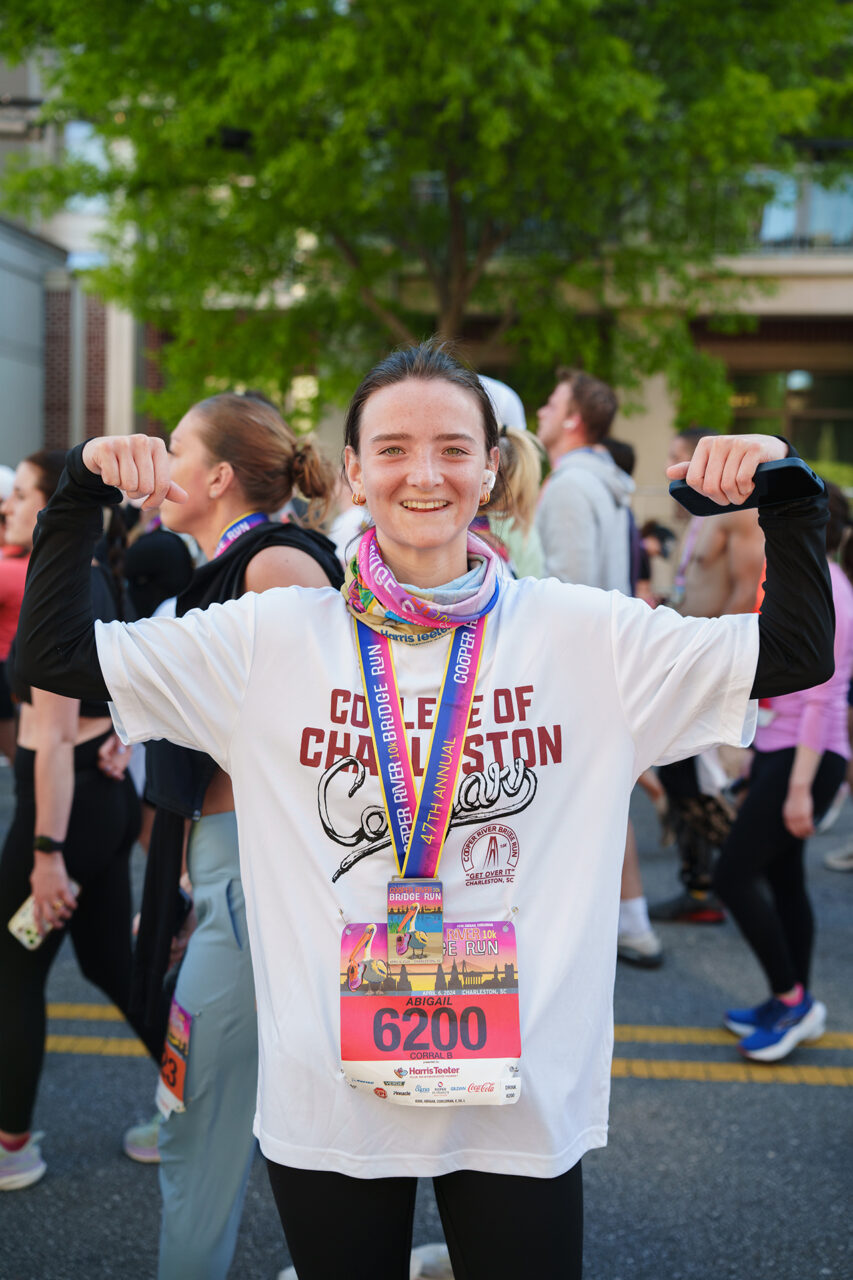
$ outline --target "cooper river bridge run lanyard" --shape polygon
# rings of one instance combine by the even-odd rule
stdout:
[[[262,512],[249,512],[241,516],[224,529],[220,535],[217,546],[214,552],[213,559],[217,558],[221,555],[244,533],[264,523],[269,522],[269,516]]]
[[[450,820],[483,646],[486,619],[484,615],[474,623],[454,628],[438,702],[423,780],[418,794],[407,739],[389,638],[355,619],[357,646],[370,723],[386,811],[399,873],[404,878],[435,878]]]

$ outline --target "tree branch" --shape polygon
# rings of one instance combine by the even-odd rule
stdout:
[[[509,310],[503,315],[495,328],[484,341],[478,350],[478,364],[488,364],[493,354],[497,355],[501,341],[518,318],[518,313],[512,305]]]
[[[449,166],[446,173],[449,223],[448,258],[446,300],[442,300],[439,328],[444,335],[451,338],[457,337],[464,313],[466,269],[466,230],[463,205],[456,188],[456,173],[453,166]]]
[[[366,306],[388,329],[399,342],[414,344],[418,340],[401,318],[383,303],[365,283],[358,283],[359,295]],[[338,232],[331,232],[331,238],[344,261],[350,268],[356,277],[361,277],[363,273],[360,261],[353,247]]]
[[[480,279],[487,264],[497,251],[509,238],[509,231],[499,233],[489,220],[484,227],[475,260],[465,278],[464,291],[464,299],[466,303]]]
[[[433,257],[424,246],[418,247],[407,239],[399,236],[393,236],[393,241],[400,249],[418,259],[423,265],[427,275],[435,291],[440,310],[444,310],[448,305],[449,300],[446,280],[440,271]]]

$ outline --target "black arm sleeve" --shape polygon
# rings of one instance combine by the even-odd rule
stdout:
[[[70,451],[57,490],[44,510],[39,514],[17,633],[16,678],[38,688],[76,699],[102,701],[111,697],[103,679],[95,645],[91,563],[93,550],[103,531],[102,507],[121,503],[121,491],[106,485],[83,465],[81,444]]]
[[[835,619],[824,532],[828,521],[828,500],[825,494],[759,509],[759,523],[765,535],[766,571],[765,594],[759,618],[759,655],[751,696],[757,698],[777,696],[824,683],[834,672],[834,637]],[[795,450],[789,446],[790,456],[797,456]]]

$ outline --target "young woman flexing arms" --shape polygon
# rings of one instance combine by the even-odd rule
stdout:
[[[548,581],[499,582],[493,553],[467,531],[495,482],[499,438],[491,404],[477,377],[431,343],[389,356],[358,387],[346,423],[346,470],[355,501],[366,500],[376,525],[363,536],[341,592],[294,588],[251,595],[176,619],[95,627],[73,591],[54,591],[87,557],[97,506],[127,491],[180,500],[162,445],[144,438],[93,441],[71,453],[65,479],[39,527],[22,619],[27,677],[68,694],[108,693],[126,741],[159,736],[208,752],[232,777],[259,1016],[258,1133],[299,1280],[407,1275],[416,1177],[433,1176],[456,1279],[535,1273],[579,1277],[581,1261],[581,1156],[606,1141],[618,898],[630,790],[651,762],[750,739],[755,716],[749,699],[825,680],[832,668],[832,607],[824,552],[822,499],[797,502],[761,515],[767,536],[767,593],[763,615],[690,620],[613,593]],[[757,463],[787,454],[784,441],[757,436],[716,438],[694,456],[686,479],[714,499],[744,501]],[[78,529],[76,557],[55,530]],[[419,904],[415,931],[399,930]]]

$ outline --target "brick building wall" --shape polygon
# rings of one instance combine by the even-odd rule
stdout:
[[[87,296],[85,303],[85,437],[109,434],[109,427],[105,420],[106,390],[106,306],[99,298]]]
[[[69,289],[46,289],[45,296],[45,340],[44,363],[45,376],[44,399],[44,443],[46,449],[68,449],[70,441],[70,353],[71,299]]]
[[[73,442],[72,408],[73,384],[73,358],[72,327],[75,315],[71,283],[47,288],[45,292],[44,407],[44,446],[49,449],[68,449]],[[108,428],[105,418],[106,384],[106,306],[99,298],[86,297],[76,313],[83,326],[83,332],[76,336],[85,353],[82,363],[83,391],[82,431],[85,437],[105,434]]]
[[[164,378],[159,357],[162,349],[169,341],[168,335],[150,323],[144,325],[141,373],[141,385],[145,392],[160,392],[164,386]],[[164,424],[147,412],[143,414],[139,429],[147,434],[167,438]]]

